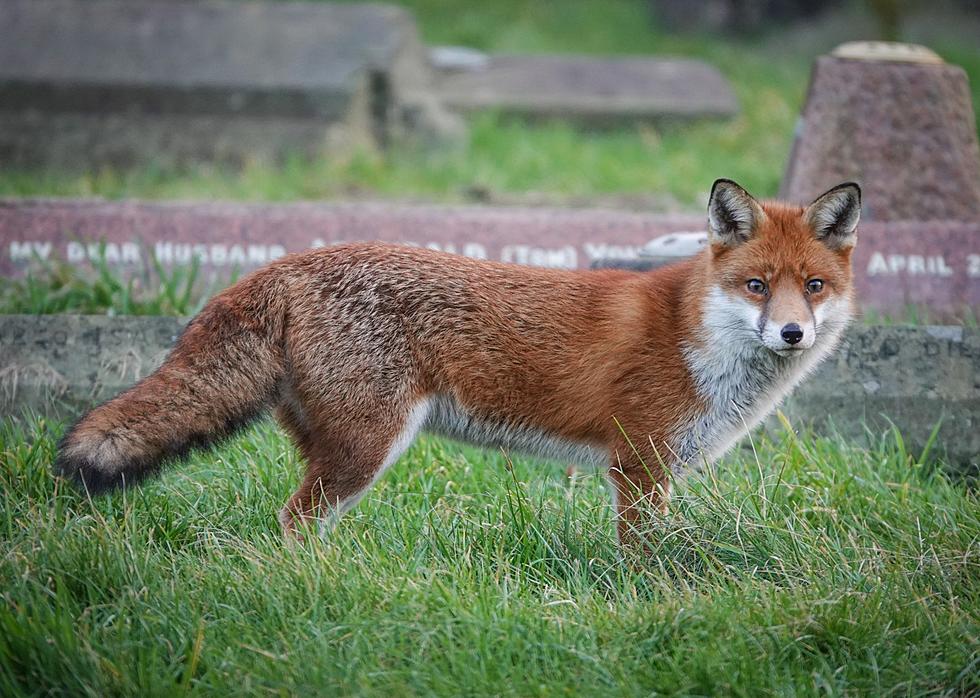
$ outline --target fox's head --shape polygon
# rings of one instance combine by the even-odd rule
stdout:
[[[725,328],[732,340],[757,341],[780,356],[791,356],[813,347],[824,336],[836,336],[849,319],[852,289],[851,258],[861,206],[861,192],[857,184],[845,183],[832,188],[805,208],[773,202],[759,202],[733,181],[719,178],[713,185],[708,208],[711,275],[705,310],[707,323],[716,328]]]

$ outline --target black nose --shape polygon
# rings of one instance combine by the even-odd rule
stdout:
[[[798,343],[802,340],[804,333],[798,324],[794,323],[789,323],[782,328],[781,332],[781,336],[784,341],[789,344],[794,345]]]

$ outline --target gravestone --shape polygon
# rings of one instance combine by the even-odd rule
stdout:
[[[256,159],[277,159],[291,153],[314,155],[360,144],[377,146],[410,127],[441,124],[442,116],[429,91],[427,59],[411,16],[400,8],[379,4],[165,0],[4,0],[0,5],[0,162],[9,165],[80,168],[103,163],[122,165],[152,163],[161,165],[217,161],[237,164]]]
[[[970,465],[974,476],[980,463],[980,330],[955,326],[891,327],[885,326],[851,326],[840,348],[823,363],[812,376],[801,384],[782,408],[793,425],[810,424],[821,430],[830,429],[851,440],[859,442],[865,438],[869,429],[874,434],[883,434],[893,427],[899,430],[911,453],[916,454],[924,447],[937,427],[935,446],[937,452],[945,452],[953,461]]]
[[[924,447],[936,425],[940,423],[935,452],[946,454],[953,462],[976,467],[980,445],[980,331],[958,327],[879,327],[853,326],[847,334],[841,348],[795,391],[783,408],[795,427],[810,425],[821,432],[833,431],[855,440],[863,440],[869,428],[875,436],[897,427],[914,454]],[[18,417],[30,410],[58,416],[70,416],[123,390],[159,366],[184,324],[177,318],[82,316],[0,316],[0,417]]]
[[[724,118],[734,116],[739,108],[730,84],[717,69],[701,61],[642,57],[603,57],[568,55],[489,55],[482,62],[471,54],[465,56],[437,54],[445,68],[437,73],[434,86],[442,102],[449,108],[465,112],[487,109],[528,117],[561,118],[592,125],[602,125],[667,119]]]
[[[54,315],[44,316],[15,315],[0,317],[0,417],[18,417],[26,410],[49,414],[71,414],[79,409],[114,396],[159,366],[183,329],[184,319],[165,317],[116,317],[89,315]]]
[[[831,55],[818,57],[780,194],[782,198],[805,203],[840,181],[854,180],[862,184],[865,221],[954,220],[972,222],[980,221],[980,151],[967,76],[961,68],[947,63],[926,48],[901,44],[863,43],[841,45]],[[957,254],[957,249],[936,247],[934,253]]]
[[[105,241],[106,262],[123,272],[139,271],[149,264],[152,254],[164,265],[187,264],[196,256],[205,271],[219,274],[252,269],[288,252],[351,241],[376,240],[409,244],[481,258],[550,267],[586,268],[595,257],[634,257],[649,239],[702,224],[701,216],[655,216],[608,210],[581,210],[471,206],[446,206],[379,203],[296,203],[292,204],[111,202],[92,200],[48,200],[0,199],[0,274],[15,275],[30,267],[34,256],[83,263],[99,254],[99,241]]]
[[[284,254],[322,245],[361,240],[378,240],[411,244],[487,259],[560,268],[588,268],[597,260],[616,260],[649,268],[651,260],[640,255],[650,241],[672,234],[704,231],[704,215],[659,215],[597,209],[574,210],[508,207],[383,204],[256,204],[107,202],[91,200],[0,200],[0,275],[18,275],[30,268],[35,257],[82,264],[99,255],[102,240],[107,263],[123,274],[146,274],[153,254],[163,265],[188,264],[197,257],[207,277],[228,277],[233,269],[248,271]],[[980,219],[972,222],[947,221],[862,222],[854,258],[856,292],[862,309],[903,317],[911,305],[924,309],[935,319],[980,315]]]

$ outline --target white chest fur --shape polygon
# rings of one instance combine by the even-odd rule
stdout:
[[[835,308],[816,313],[817,339],[811,348],[797,355],[781,356],[766,348],[760,341],[754,317],[746,317],[747,309],[718,298],[716,291],[705,313],[703,342],[686,350],[688,367],[704,406],[694,415],[675,440],[674,451],[678,459],[676,468],[709,464],[722,455],[777,407],[784,398],[836,347],[849,318],[849,303],[839,300]]]
[[[717,351],[689,351],[688,358],[700,395],[704,402],[704,409],[699,411],[679,437],[675,450],[682,465],[698,465],[712,462],[731,448],[738,439],[753,428],[768,415],[804,376],[813,360],[806,356],[794,357],[779,357],[764,347],[752,348],[729,346]]]

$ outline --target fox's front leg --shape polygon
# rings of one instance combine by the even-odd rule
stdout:
[[[623,460],[619,459],[610,467],[609,475],[617,524],[618,539],[621,545],[630,548],[638,548],[643,546],[645,537],[649,534],[657,516],[666,514],[671,491],[670,469],[658,463],[650,465],[635,457]]]

